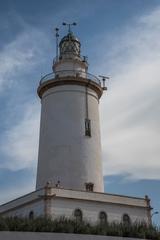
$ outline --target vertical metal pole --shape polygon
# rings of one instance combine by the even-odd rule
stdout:
[[[86,85],[85,90],[85,103],[86,107],[85,105],[86,111],[86,119],[88,119],[88,114],[89,116],[88,111],[88,87]]]
[[[102,81],[103,79],[103,89],[105,86],[105,80],[107,79],[103,78]]]
[[[59,29],[57,28],[55,29],[56,33],[56,61],[58,61],[58,40],[59,34],[58,33]]]
[[[58,62],[58,37],[56,37],[56,59]]]

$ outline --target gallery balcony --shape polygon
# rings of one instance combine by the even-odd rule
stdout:
[[[61,70],[63,71],[58,71],[50,73],[41,78],[39,86],[37,91],[40,98],[41,98],[44,92],[50,88],[57,86],[69,84],[67,85],[79,85],[84,86],[93,90],[96,92],[97,92],[98,98],[100,98],[102,94],[104,89],[99,78],[89,73],[83,71],[71,70]]]
[[[54,73],[54,72],[48,74],[42,77],[40,81],[40,85],[46,82],[55,80],[56,81],[61,78],[70,77],[74,78],[76,81],[76,78],[83,78],[89,80],[87,81],[92,81],[101,86],[101,82],[99,78],[89,73],[83,72],[84,71],[68,70],[64,70],[62,71],[58,71]]]

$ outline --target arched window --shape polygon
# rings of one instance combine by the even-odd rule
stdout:
[[[99,213],[99,216],[100,224],[106,224],[107,222],[107,216],[106,212],[102,211]]]
[[[123,217],[123,224],[128,225],[132,222],[131,221],[130,218],[128,214],[124,214]]]
[[[83,215],[82,216],[82,211],[79,209],[75,209],[74,214],[74,216],[77,222],[78,220],[79,222],[82,221]]]
[[[34,219],[34,213],[35,212],[31,211],[29,213],[29,219]]]

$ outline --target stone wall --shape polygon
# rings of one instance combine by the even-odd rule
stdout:
[[[106,236],[88,235],[72,234],[54,233],[46,233],[22,232],[0,232],[0,240],[72,240],[70,239],[75,240],[137,240],[134,238],[130,238],[114,237]]]
[[[77,200],[66,198],[56,198],[51,200],[50,208],[49,211],[52,217],[55,218],[62,216],[65,216],[69,218],[73,218],[75,209],[81,209],[83,216],[83,220],[88,221],[94,224],[98,222],[99,220],[99,215],[101,211],[102,211],[106,212],[107,216],[108,222],[114,222],[112,221],[121,222],[124,214],[128,214],[130,217],[132,222],[137,221],[144,221],[148,222],[147,216],[147,212],[146,208],[143,208],[126,205],[107,203],[93,201],[81,200]]]
[[[60,216],[64,216],[68,218],[73,218],[75,209],[81,209],[84,220],[94,224],[99,221],[99,213],[102,211],[106,212],[108,218],[108,222],[116,221],[117,223],[122,221],[123,214],[128,214],[132,222],[137,221],[145,221],[149,224],[149,219],[148,214],[150,210],[147,205],[146,199],[116,195],[104,193],[100,193],[80,191],[76,191],[58,188],[48,188],[47,191],[44,189],[28,194],[10,202],[1,206],[0,207],[0,213],[4,216],[8,216],[29,217],[29,213],[32,211],[34,213],[34,217],[48,215],[52,218],[59,218]],[[49,198],[44,198],[45,195]]]

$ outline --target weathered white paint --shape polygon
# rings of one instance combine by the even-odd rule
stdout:
[[[59,180],[64,188],[84,190],[86,181],[94,183],[94,191],[102,192],[104,190],[103,183],[101,153],[100,131],[99,120],[99,114],[98,97],[96,92],[88,88],[88,116],[91,121],[91,137],[85,136],[86,101],[86,90],[84,86],[76,85],[62,85],[51,88],[44,92],[42,99],[41,121],[38,165],[37,176],[37,183],[36,188],[38,189],[42,187],[49,181],[55,183]]]
[[[99,214],[101,211],[105,211],[107,215],[109,223],[110,222],[114,222],[112,221],[121,222],[122,220],[123,214],[127,214],[131,216],[132,222],[139,221],[148,221],[147,216],[147,211],[145,208],[141,208],[130,206],[116,204],[116,205],[109,203],[95,202],[79,200],[75,201],[75,199],[61,199],[55,198],[50,205],[50,209],[49,211],[52,218],[56,218],[62,216],[64,216],[70,218],[74,218],[74,210],[77,209],[81,209],[81,210],[83,214],[83,219],[93,224],[98,223],[99,221]]]
[[[77,191],[64,189],[54,188],[48,187],[50,188],[40,190],[24,196],[8,203],[0,206],[0,213],[4,216],[15,216],[28,217],[30,212],[30,211],[34,211],[34,216],[42,216],[47,215],[54,219],[59,217],[64,216],[68,218],[73,218],[75,208],[81,209],[83,213],[83,219],[90,222],[94,224],[98,222],[99,218],[98,218],[100,211],[105,211],[107,214],[109,222],[115,221],[120,222],[122,219],[123,214],[127,213],[130,217],[132,222],[137,221],[146,221],[146,223],[149,223],[148,212],[148,207],[146,199],[142,198],[137,198],[117,195],[102,193],[97,193],[82,191]]]
[[[87,67],[88,67],[86,63],[81,61],[77,59],[74,59],[74,61],[70,59],[66,59],[64,60],[60,60],[60,61],[55,63],[53,67],[54,72],[59,74],[59,76],[67,76],[67,71],[74,72],[72,73],[76,72],[81,71],[85,73],[87,71]]]
[[[121,223],[123,214],[128,214],[130,217],[132,222],[137,221],[141,222],[142,221],[148,222],[147,209],[147,204],[145,199],[139,198],[133,198],[116,195],[105,194],[97,193],[92,193],[88,192],[88,193],[81,191],[75,191],[59,189],[54,189],[54,188],[50,190],[50,195],[54,196],[51,202],[49,209],[50,215],[53,219],[61,216],[65,216],[69,218],[73,218],[75,209],[81,209],[83,213],[83,219],[90,222],[94,224],[99,221],[99,213],[104,210],[107,214],[109,223],[110,222],[116,221]]]
[[[0,232],[0,240],[39,240],[139,240],[135,238],[130,238],[114,237],[108,236],[90,235],[75,234],[55,233],[51,233],[27,232]]]

